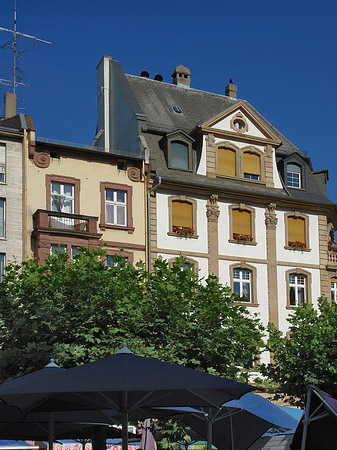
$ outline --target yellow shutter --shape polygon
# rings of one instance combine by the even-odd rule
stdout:
[[[172,226],[177,226],[188,227],[193,228],[193,208],[191,203],[180,201],[173,201],[172,204]]]
[[[306,243],[305,236],[305,219],[298,217],[299,218],[293,217],[288,217],[288,241],[291,242],[299,241],[300,242]]]
[[[219,148],[217,157],[218,157],[217,171],[219,174],[232,176],[236,176],[236,152],[232,150],[224,148]]]
[[[260,176],[260,171],[261,173],[260,166],[260,157],[257,155],[252,153],[246,152],[244,155],[243,163],[244,165],[244,173],[247,173],[256,175]]]
[[[245,211],[241,211],[237,209],[232,210],[233,235],[234,234],[240,234],[251,235],[251,216],[250,212]]]

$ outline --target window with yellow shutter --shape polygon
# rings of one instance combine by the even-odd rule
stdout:
[[[191,201],[187,201],[176,199],[170,201],[171,215],[170,231],[180,237],[190,237],[195,235],[195,226],[194,222],[195,214],[195,202]]]
[[[249,152],[245,152],[243,156],[243,160],[244,178],[247,179],[255,180],[259,180],[261,175],[261,165],[260,156],[254,153]]]
[[[295,250],[303,250],[307,248],[306,229],[306,220],[304,217],[288,216],[287,219],[287,230],[288,234],[287,238],[288,242],[287,241],[288,246]]]
[[[223,147],[219,147],[221,148],[218,148],[217,157],[217,172],[219,175],[236,176],[236,154],[235,150],[228,149]]]
[[[236,209],[232,209],[232,223],[233,239],[240,241],[248,241],[248,242],[253,240],[252,234],[251,213],[252,212],[244,210]]]

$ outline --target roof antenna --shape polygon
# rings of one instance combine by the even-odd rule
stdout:
[[[14,31],[6,28],[0,27],[0,30],[9,32],[13,34],[13,38],[5,44],[1,46],[1,48],[10,47],[13,51],[14,56],[13,69],[13,80],[0,79],[0,84],[8,85],[13,87],[13,93],[15,94],[16,87],[19,85],[27,86],[29,85],[17,80],[17,66],[16,62],[18,55],[23,53],[24,51],[18,52],[17,47],[17,35],[19,35],[31,39],[48,44],[51,44],[51,42],[23,33],[17,31],[16,11],[16,0],[14,0]],[[13,43],[13,45],[10,44]]]

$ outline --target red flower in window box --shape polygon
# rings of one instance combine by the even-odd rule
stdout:
[[[299,241],[288,241],[288,246],[292,247],[295,250],[302,250],[306,249],[306,243]]]
[[[330,251],[337,252],[337,246],[334,242],[330,240],[328,243],[328,250]]]
[[[243,234],[233,233],[233,239],[239,242],[249,242],[253,241],[253,237],[252,236],[247,234]]]
[[[173,226],[172,229],[172,231],[178,235],[180,237],[191,237],[193,234],[194,236],[194,231],[191,227]]]

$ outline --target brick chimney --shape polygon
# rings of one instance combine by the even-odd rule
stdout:
[[[173,80],[173,84],[183,87],[190,87],[190,80],[191,74],[190,70],[182,65],[180,65],[175,68],[173,73],[172,76]]]
[[[5,118],[9,118],[15,116],[16,114],[16,95],[13,93],[6,92],[4,98],[4,116]]]
[[[233,84],[232,80],[230,77],[229,84],[226,86],[225,91],[225,95],[230,97],[235,98],[237,97],[237,85]]]

